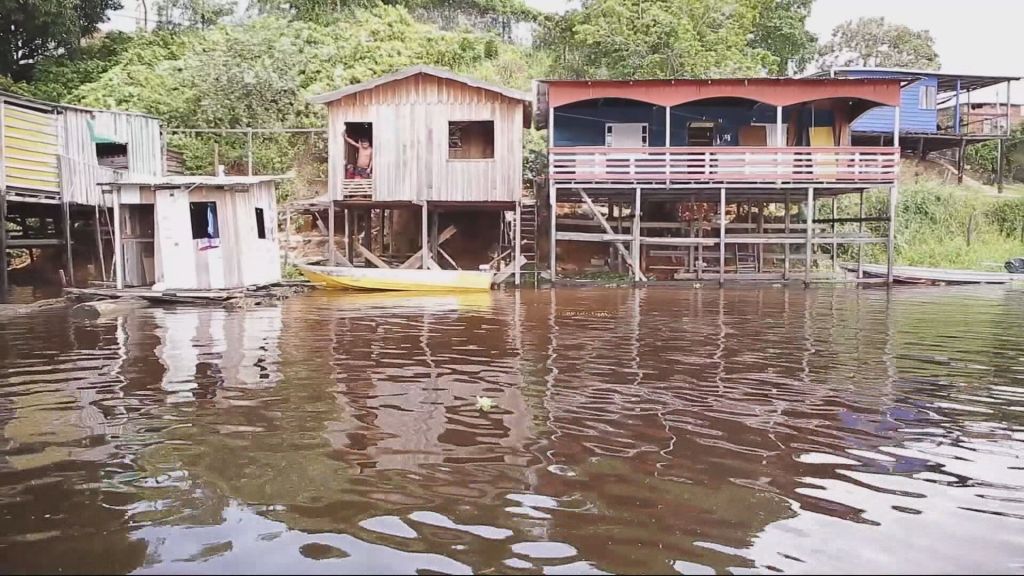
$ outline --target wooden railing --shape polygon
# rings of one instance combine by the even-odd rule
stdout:
[[[582,184],[615,185],[644,184],[690,186],[706,184],[738,184],[757,185],[804,184],[877,185],[895,182],[898,170],[899,154],[897,148],[887,147],[687,147],[653,148],[559,147],[550,149],[549,172],[554,184]]]
[[[373,179],[346,179],[342,181],[342,200],[371,200],[373,193]]]

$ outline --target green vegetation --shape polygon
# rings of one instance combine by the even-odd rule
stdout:
[[[901,188],[897,217],[896,260],[899,265],[1001,271],[1003,262],[1013,257],[1024,256],[1024,198],[997,196],[953,185],[945,185],[935,181],[924,181]],[[881,215],[886,212],[887,192],[876,192],[865,195],[866,214]],[[855,194],[839,198],[837,209],[840,217],[858,214],[858,198]],[[885,245],[865,245],[865,258],[867,262],[886,263]],[[849,261],[856,259],[856,246],[845,246],[840,248],[840,259]],[[821,218],[829,218],[831,210],[830,203],[822,202],[817,209]],[[884,235],[884,226],[874,225],[874,235]]]
[[[824,69],[850,66],[903,68],[919,70],[938,70],[940,66],[939,57],[934,47],[934,39],[928,30],[915,30],[904,25],[889,23],[882,16],[847,21],[835,27],[829,40],[819,47],[819,65]]]

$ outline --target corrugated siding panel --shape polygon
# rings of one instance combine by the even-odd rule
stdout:
[[[332,102],[328,109],[329,135],[329,190],[333,197],[340,198],[342,180],[344,176],[346,144],[341,136],[345,122],[373,122],[374,146],[374,199],[380,201],[515,201],[521,194],[523,106],[521,102],[481,89],[426,75],[419,75],[391,83]],[[448,122],[492,119],[495,130],[495,158],[491,160],[448,160]]]
[[[52,113],[41,112],[18,106],[11,102],[0,102],[3,108],[2,143],[3,184],[10,189],[44,193],[56,195],[60,193],[58,156],[59,146],[59,135],[56,116]]]
[[[92,140],[88,124],[91,119],[97,134],[110,137],[127,143],[129,175],[162,176],[163,161],[161,155],[160,125],[158,120],[144,116],[114,112],[65,109],[63,114],[61,146],[61,180],[65,199],[72,203],[94,205],[102,203],[101,193],[98,183],[110,179],[119,172],[98,166],[95,144]]]
[[[937,78],[929,77],[904,87],[901,92],[900,119],[900,133],[912,132],[919,133],[932,133],[937,132],[938,111],[934,109],[929,110],[919,108],[921,88],[926,86],[937,87]],[[856,119],[851,125],[853,132],[887,132],[891,133],[894,127],[894,107],[886,106],[871,109]],[[857,73],[857,77],[865,77],[872,76],[869,72]]]

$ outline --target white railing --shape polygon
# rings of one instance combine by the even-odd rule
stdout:
[[[898,149],[890,147],[692,147],[646,148],[559,147],[550,149],[550,177],[555,184],[614,184],[647,183],[673,185],[722,184],[802,184],[880,185],[896,181],[899,159]]]

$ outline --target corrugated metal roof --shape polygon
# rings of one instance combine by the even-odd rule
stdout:
[[[367,90],[395,81],[404,79],[417,74],[424,74],[453,81],[500,94],[513,99],[531,103],[531,96],[527,93],[480,81],[469,77],[456,74],[450,71],[423,65],[417,65],[361,83],[308,98],[309,103],[320,104],[325,104],[349,95]]]
[[[174,187],[205,186],[222,187],[249,186],[287,179],[291,177],[287,175],[230,176],[193,175],[145,176],[129,175],[121,179],[113,182],[103,182],[103,184],[133,185],[159,187]]]
[[[877,67],[837,67],[832,69],[815,73],[810,76],[815,77],[828,77],[834,74],[845,74],[863,72],[883,73],[921,78],[926,77],[935,77],[938,81],[937,89],[941,93],[956,90],[959,81],[961,91],[971,91],[1003,83],[1021,80],[1020,76],[993,75],[959,74],[946,72],[910,69]]]

